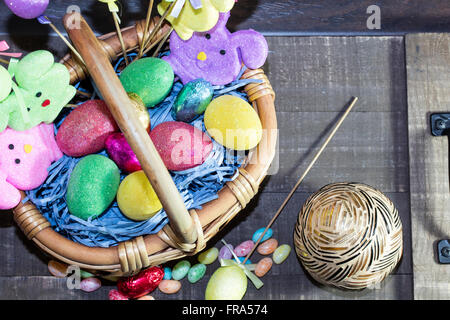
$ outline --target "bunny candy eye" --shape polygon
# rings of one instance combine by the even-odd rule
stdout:
[[[226,53],[226,51],[224,50],[220,50],[220,54],[223,55],[227,54]]]
[[[205,38],[209,40],[210,38],[211,40],[211,35],[209,33],[205,35]]]
[[[21,160],[19,159],[15,159],[15,162],[16,164],[20,164]]]
[[[8,148],[11,150],[14,150],[14,145],[13,144],[9,144]]]
[[[37,92],[36,95],[37,99],[38,98],[42,96],[42,92]]]

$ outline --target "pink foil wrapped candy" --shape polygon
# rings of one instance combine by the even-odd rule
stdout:
[[[123,172],[131,173],[137,171],[142,170],[141,166],[137,157],[129,145],[123,133],[115,133],[110,135],[107,139],[105,143],[106,149],[110,157]]]

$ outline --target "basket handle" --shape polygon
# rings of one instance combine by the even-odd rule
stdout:
[[[102,46],[85,20],[79,13],[66,14],[64,18],[64,25],[74,45],[81,55],[91,76],[102,95],[110,111],[138,159],[145,173],[152,185],[167,214],[172,229],[183,243],[194,243],[197,238],[195,226],[185,206],[182,198],[159,154],[145,129],[139,121],[128,96],[114,70]],[[74,19],[79,23],[76,28],[72,27]]]

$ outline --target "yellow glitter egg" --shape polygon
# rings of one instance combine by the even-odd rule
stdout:
[[[144,172],[142,171],[137,171],[129,175],[123,180],[118,189],[117,198],[118,205],[122,213],[127,217],[133,220],[139,221],[143,221],[151,218],[162,209],[162,205],[159,200],[154,190]]]
[[[262,127],[261,122],[257,113],[248,102],[238,97],[230,95],[224,95],[213,100],[207,108],[204,119],[206,128],[211,137],[221,144],[230,149],[237,150],[248,150],[256,147],[261,140],[262,136]]]

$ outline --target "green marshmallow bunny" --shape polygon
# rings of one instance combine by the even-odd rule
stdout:
[[[36,126],[43,122],[48,124],[52,123],[61,111],[70,101],[76,95],[76,89],[70,85],[70,75],[66,67],[61,64],[54,62],[54,57],[50,52],[43,50],[39,50],[29,54],[15,64],[10,65],[9,73],[14,76],[17,86],[13,85],[13,90],[9,95],[7,99],[0,103],[0,132],[4,130],[7,125],[11,128],[17,131],[24,131]]]

